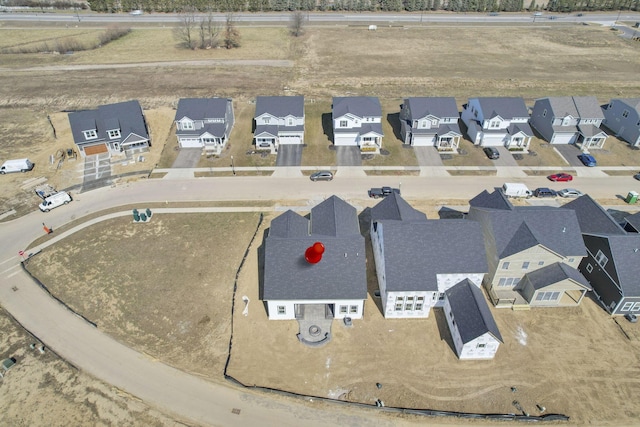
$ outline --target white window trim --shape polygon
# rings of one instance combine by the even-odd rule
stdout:
[[[83,132],[85,139],[89,140],[92,139],[96,139],[97,137],[97,131],[95,130],[86,130],[88,131],[83,131]]]
[[[116,139],[121,137],[121,134],[120,129],[116,129],[112,130],[106,131],[110,139]]]

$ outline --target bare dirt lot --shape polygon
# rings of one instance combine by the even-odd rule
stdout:
[[[239,278],[235,304],[233,351],[227,373],[245,384],[269,387],[310,395],[372,404],[379,398],[388,406],[486,413],[515,413],[512,401],[517,400],[528,413],[539,414],[536,404],[544,406],[547,412],[570,415],[573,424],[620,425],[633,423],[640,414],[640,407],[632,402],[640,384],[640,367],[637,354],[640,349],[640,329],[621,319],[613,320],[592,300],[587,298],[579,308],[522,311],[492,310],[505,341],[493,361],[461,362],[456,358],[446,324],[439,309],[423,320],[385,320],[381,314],[373,263],[368,262],[369,292],[364,319],[347,328],[337,321],[332,325],[333,340],[317,350],[303,346],[296,338],[298,327],[295,321],[268,321],[263,304],[258,299],[258,275],[257,248],[262,242],[262,235],[276,213],[268,213],[260,228]],[[234,274],[258,221],[257,214],[192,214],[184,215],[158,215],[150,224],[134,224],[124,219],[105,222],[55,245],[30,261],[29,270],[46,283],[54,294],[108,333],[157,359],[215,381],[221,381],[229,343],[232,286]],[[441,205],[423,202],[415,204],[436,219]],[[243,296],[250,297],[248,316],[242,315]],[[463,206],[449,206],[454,212]]]

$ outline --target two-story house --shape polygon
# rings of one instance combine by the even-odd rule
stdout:
[[[427,318],[432,307],[442,307],[444,303],[445,291],[464,280],[468,280],[479,288],[487,269],[482,232],[479,223],[462,219],[450,219],[428,220],[425,215],[409,206],[400,195],[393,193],[371,209],[371,221],[370,232],[383,312],[386,318]]]
[[[220,155],[227,143],[234,124],[233,100],[225,98],[188,98],[179,100],[175,118],[177,139],[180,148],[202,148],[205,154]]]
[[[401,127],[401,133],[404,144],[415,146],[435,146],[439,151],[456,152],[462,135],[458,124],[459,114],[455,98],[451,97],[415,97],[405,99],[399,115]]]
[[[633,98],[619,99],[612,99],[610,103],[603,108],[603,113],[605,117],[604,123],[606,127],[615,133],[615,136],[627,142],[634,147],[640,146],[640,98]]]
[[[254,145],[257,150],[266,150],[273,154],[277,153],[279,145],[284,144],[304,144],[304,127],[305,123],[304,102],[304,96],[258,96],[256,99],[256,107],[254,119]]]
[[[579,144],[583,150],[602,148],[607,137],[606,133],[600,129],[604,116],[596,98],[591,96],[568,96],[566,97],[549,97],[536,100],[532,112],[530,122],[531,126],[538,131],[545,140],[552,144]]]
[[[377,97],[333,97],[332,112],[334,143],[335,146],[357,146],[362,153],[370,153],[375,154],[379,153],[382,143],[383,136],[382,125],[382,112],[381,105]]]
[[[137,100],[99,106],[97,109],[71,112],[68,116],[74,141],[81,155],[85,156],[106,153],[113,155],[125,153],[129,154],[147,150],[151,144],[146,123],[141,106]]]
[[[475,145],[486,146],[504,146],[513,151],[527,151],[533,133],[529,124],[529,113],[523,99],[519,97],[482,97],[480,98],[470,98],[462,111],[461,118],[467,127],[467,135]]]
[[[620,225],[608,212],[588,195],[584,195],[566,204],[561,208],[574,211],[577,216],[588,255],[579,264],[579,269],[592,286],[594,294],[605,309],[612,315],[622,315],[632,313],[640,316],[640,235],[636,232],[638,225],[635,218],[627,220],[627,230]]]
[[[489,273],[485,276],[484,285],[492,302],[498,307],[519,308],[561,306],[578,306],[591,286],[577,269],[582,259],[587,253],[583,242],[577,217],[571,210],[545,206],[513,206],[501,191],[497,189],[493,193],[483,192],[470,201],[470,208],[467,219],[479,222],[483,231]]]
[[[269,320],[305,319],[305,312],[323,312],[326,319],[362,318],[365,300],[367,296],[366,257],[364,239],[360,232],[358,216],[355,208],[336,196],[332,196],[311,209],[309,219],[290,210],[275,218],[271,223],[264,245],[264,270],[260,298],[266,303]],[[321,244],[320,250],[315,252],[316,242]],[[310,251],[319,258],[308,257]]]

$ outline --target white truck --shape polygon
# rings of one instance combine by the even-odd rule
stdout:
[[[26,158],[22,159],[6,160],[0,167],[0,174],[10,173],[17,172],[25,172],[30,171],[34,168],[34,164],[29,159]]]
[[[64,204],[67,204],[72,201],[70,194],[64,191],[60,191],[48,196],[44,198],[42,203],[39,205],[39,209],[43,212],[47,212],[51,210]]]
[[[527,188],[525,184],[519,183],[504,183],[502,189],[503,193],[508,197],[517,198],[527,198],[531,197],[533,193]]]

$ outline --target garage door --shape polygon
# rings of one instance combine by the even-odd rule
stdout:
[[[84,147],[84,151],[85,155],[92,155],[104,153],[108,152],[108,150],[106,144],[99,144],[101,145],[97,145],[86,147]]]
[[[575,133],[567,134],[562,134],[556,133],[550,142],[552,144],[570,144],[575,143],[576,139],[576,135]]]
[[[301,142],[300,137],[298,136],[292,136],[286,135],[284,136],[280,136],[279,141],[280,144],[300,144]]]
[[[202,147],[202,145],[199,139],[197,138],[181,138],[180,141],[180,146],[183,148],[195,148]]]

